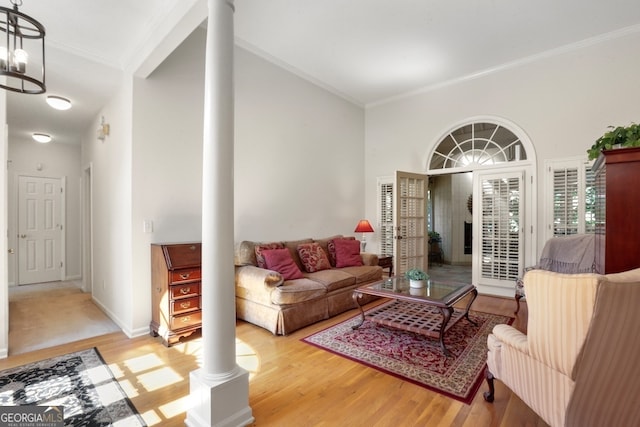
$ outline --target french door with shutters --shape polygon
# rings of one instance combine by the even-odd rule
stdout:
[[[396,171],[394,199],[395,214],[394,219],[395,228],[394,269],[396,275],[401,276],[408,270],[415,267],[427,271],[428,260],[427,205],[427,195],[428,179],[427,175],[406,172]]]
[[[18,281],[19,285],[61,280],[62,268],[62,207],[63,203],[62,180],[58,178],[19,176],[18,201]]]
[[[479,174],[476,184],[479,195],[478,215],[475,220],[480,222],[479,238],[474,239],[474,254],[480,254],[474,266],[474,277],[473,282],[483,285],[513,289],[516,278],[521,274],[523,265],[524,232],[523,215],[523,191],[524,185],[522,172],[513,172],[509,173],[499,173]]]

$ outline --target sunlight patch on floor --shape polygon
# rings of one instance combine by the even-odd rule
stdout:
[[[137,378],[141,385],[148,391],[153,391],[164,387],[168,387],[185,379],[169,366],[164,368],[157,369],[150,372],[138,375]]]

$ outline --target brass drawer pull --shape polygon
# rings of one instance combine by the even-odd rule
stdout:
[[[190,307],[191,306],[190,302],[183,302],[180,304],[181,308],[186,309]]]
[[[185,323],[190,321],[190,316],[187,316],[182,318],[182,322]]]
[[[182,288],[181,287],[180,292],[182,295],[186,295],[190,293],[190,288],[188,287],[184,288]]]
[[[180,278],[184,280],[188,279],[189,278],[191,273],[182,273],[181,275],[180,273]]]

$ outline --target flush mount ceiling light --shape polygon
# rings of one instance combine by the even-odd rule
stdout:
[[[59,110],[67,110],[71,108],[71,101],[63,97],[53,95],[49,95],[48,97],[47,95],[46,102],[53,108]]]
[[[0,77],[5,76],[4,82],[0,82],[0,87],[15,92],[31,94],[39,94],[46,92],[45,77],[45,50],[44,46],[45,28],[36,20],[18,11],[18,6],[22,6],[22,0],[11,0],[12,9],[0,6]]]
[[[52,139],[52,137],[50,135],[41,133],[33,133],[32,136],[32,138],[36,141],[40,143],[49,143]]]

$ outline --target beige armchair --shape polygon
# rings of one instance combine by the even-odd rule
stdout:
[[[623,426],[640,425],[640,406],[636,403],[640,392],[640,340],[637,335],[640,330],[640,268],[626,272],[604,276],[595,274],[564,274],[540,270],[528,271],[524,277],[529,311],[526,335],[507,325],[497,325],[488,339],[487,379],[489,391],[483,394],[486,401],[493,402],[495,397],[494,378],[500,380],[551,426]]]

